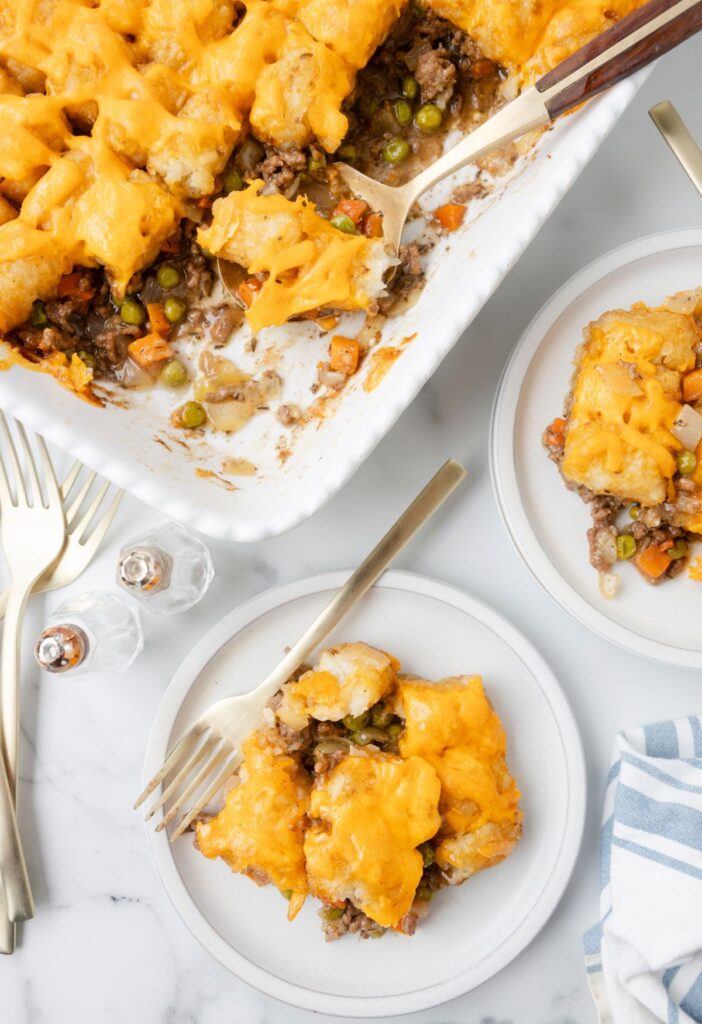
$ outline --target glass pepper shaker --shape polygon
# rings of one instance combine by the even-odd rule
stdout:
[[[178,524],[172,523],[134,539],[120,551],[116,581],[132,596],[138,600],[154,615],[163,616],[187,610],[199,602],[208,589],[214,574],[211,556],[205,544],[191,532]]]
[[[42,669],[52,673],[70,673],[95,672],[115,673],[127,671],[142,649],[144,641],[138,611],[119,595],[107,593],[87,593],[62,603],[56,610],[35,644],[35,658]]]

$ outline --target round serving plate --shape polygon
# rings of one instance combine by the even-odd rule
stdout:
[[[622,564],[615,570],[620,578],[619,590],[611,601],[600,596],[597,574],[589,563],[586,533],[591,521],[588,506],[566,487],[554,463],[549,460],[541,440],[544,429],[554,417],[561,415],[574,370],[574,356],[587,324],[611,309],[626,308],[638,300],[655,307],[670,294],[702,286],[702,228],[659,234],[634,241],[596,260],[566,283],[539,312],[519,342],[504,371],[493,409],[491,436],[491,475],[500,513],[516,549],[538,581],[561,606],[589,629],[631,652],[679,666],[702,668],[702,631],[699,626],[702,603],[702,585],[684,574],[655,588],[647,584],[632,565]]]
[[[274,886],[259,888],[218,861],[209,861],[197,852],[189,835],[171,845],[164,833],[147,832],[158,874],[188,928],[214,957],[245,981],[271,996],[308,1010],[355,1017],[394,1015],[431,1007],[471,989],[498,972],[532,940],[556,907],[574,867],[584,822],[586,783],[581,743],[574,719],[556,679],[540,656],[510,624],[474,598],[446,584],[408,573],[388,572],[329,639],[329,643],[360,639],[393,652],[407,670],[432,679],[463,673],[482,673],[489,696],[507,729],[509,764],[523,793],[524,836],[508,860],[461,885],[440,891],[413,937],[387,934],[374,943],[350,935],[335,943],[325,943],[312,898],[292,924],[286,920],[286,906]],[[263,678],[349,576],[336,571],[268,591],[230,613],[201,641],[174,677],[159,707],[145,758],[145,778],[153,777],[173,740],[214,700],[252,688]]]

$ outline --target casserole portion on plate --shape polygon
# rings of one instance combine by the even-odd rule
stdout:
[[[506,764],[506,739],[503,727],[487,699],[479,676],[449,678],[436,683],[398,675],[400,665],[392,656],[361,643],[345,643],[323,651],[316,666],[287,683],[269,705],[267,725],[249,736],[243,745],[243,763],[218,814],[196,825],[196,844],[205,857],[220,858],[261,885],[275,884],[289,902],[288,918],[294,919],[309,894],[322,901],[320,916],[327,941],[354,931],[364,938],[381,936],[389,929],[411,935],[435,894],[445,885],[457,885],[508,856],[522,833],[520,794]]]
[[[356,310],[372,312],[392,302],[382,282],[390,263],[383,249],[381,218],[342,190],[332,162],[341,158],[396,184],[437,155],[447,131],[468,130],[527,81],[637,4],[637,0],[548,3],[535,10],[515,0],[497,5],[480,0],[460,5],[434,0],[426,9],[397,0],[250,0],[245,5],[229,0],[83,3],[79,0],[5,0],[0,28],[0,118],[8,142],[0,156],[0,328],[20,361],[46,370],[84,397],[96,396],[93,380],[116,379],[129,387],[161,384],[179,395],[173,424],[193,431],[209,424],[231,432],[243,418],[212,411],[220,403],[241,401],[258,410],[242,385],[216,382],[202,401],[189,390],[198,374],[211,377],[191,354],[232,341],[245,318],[254,332],[293,318],[315,319],[321,331],[333,331],[340,313]],[[330,349],[322,386],[337,391],[363,360],[368,342],[343,334]],[[393,286],[401,291],[422,280],[423,244],[407,245]],[[235,261],[238,281],[233,301],[215,285],[211,254]],[[441,230],[453,230],[471,191],[436,220]],[[245,329],[234,340],[242,347],[252,341]]]
[[[702,531],[702,290],[676,294],[656,309],[639,302],[627,310],[611,310],[585,328],[584,341],[576,356],[576,372],[563,417],[556,418],[545,431],[544,442],[551,458],[556,462],[567,485],[589,503],[594,523],[588,532],[591,564],[600,572],[603,595],[612,597],[617,583],[612,570],[616,563],[631,560],[648,583],[660,583],[684,570],[691,544]]]

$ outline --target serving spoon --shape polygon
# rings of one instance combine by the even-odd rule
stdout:
[[[347,164],[337,162],[335,166],[354,195],[366,201],[371,209],[382,214],[384,240],[388,248],[397,256],[404,226],[412,206],[428,189],[459,169],[512,140],[551,123],[559,116],[632,74],[702,29],[702,0],[651,0],[647,4],[635,10],[560,63],[486,121],[431,165],[402,186],[388,186],[373,179]]]

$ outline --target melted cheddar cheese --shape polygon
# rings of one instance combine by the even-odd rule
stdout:
[[[566,434],[562,473],[569,482],[647,506],[675,499],[673,478],[677,470],[676,455],[684,447],[671,430],[682,406],[682,376],[695,367],[696,347],[702,340],[702,332],[693,317],[664,307],[652,310],[639,303],[628,310],[610,311],[586,329],[574,385],[572,407]]]
[[[516,77],[521,84],[529,84],[579,48],[595,36],[642,4],[646,0],[489,0],[428,0],[428,6],[437,14],[449,20],[467,32],[485,55],[500,64]]]
[[[306,834],[304,848],[311,892],[328,903],[349,899],[369,917],[384,927],[394,927],[411,907],[423,870],[422,856],[415,847],[433,836],[440,826],[439,811],[440,783],[432,766],[420,757],[401,758],[381,753],[345,757],[313,790],[309,815],[321,823],[310,826]]]
[[[320,721],[338,721],[348,715],[359,716],[384,696],[394,684],[399,663],[388,654],[361,643],[349,643],[326,649],[319,657],[316,668],[306,673],[298,680],[286,685],[281,703],[277,711],[279,719],[294,729],[305,728],[311,716]]]
[[[318,4],[287,0],[249,0],[242,18],[232,0],[96,0],[2,0],[0,7],[0,124],[5,142],[0,155],[0,195],[21,206],[18,219],[43,234],[30,257],[16,254],[20,229],[5,230],[14,212],[0,216],[0,331],[8,331],[28,317],[34,299],[53,296],[61,276],[76,265],[107,267],[116,296],[122,296],[132,275],[151,262],[186,211],[184,201],[211,195],[248,118],[259,136],[274,145],[305,145],[315,138],[332,153],[348,130],[341,105],[353,87],[355,74],[386,35],[405,0],[366,0],[362,19],[348,0]],[[295,250],[302,262],[283,271],[296,273],[298,285],[271,283],[251,322],[281,323],[288,316],[311,308],[309,294],[316,289],[346,309],[368,305],[365,287],[373,246],[365,240],[338,247],[308,215],[301,218],[303,235],[316,248],[314,261],[308,247]],[[377,273],[370,283],[377,291],[381,278]],[[353,20],[353,43],[346,29]]]
[[[292,201],[280,195],[261,195],[262,181],[255,181],[247,188],[214,202],[212,225],[198,232],[198,242],[214,255],[242,265],[249,273],[267,275],[246,315],[254,333],[267,325],[277,324],[315,309],[327,307],[346,310],[365,308],[382,289],[382,275],[389,264],[381,242],[339,231],[315,211],[313,204],[301,196]]]
[[[520,793],[506,766],[506,737],[501,723],[486,697],[480,676],[450,678],[434,683],[413,679],[398,681],[398,698],[406,724],[398,747],[402,757],[419,756],[433,766],[441,782],[442,839],[436,850],[436,858],[441,867],[454,869],[465,877],[504,858],[521,834],[521,812],[518,807]]]
[[[197,825],[197,846],[207,858],[221,857],[235,871],[248,875],[259,884],[273,883],[282,891],[292,891],[293,897],[303,897],[308,891],[303,844],[303,831],[310,793],[310,780],[294,758],[281,752],[273,731],[259,731],[250,735],[242,744],[243,763],[239,775],[239,782],[229,793],[223,810],[211,820]],[[290,905],[298,910],[302,900],[298,898]]]

